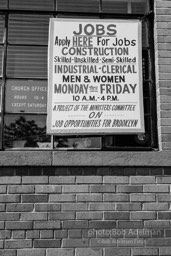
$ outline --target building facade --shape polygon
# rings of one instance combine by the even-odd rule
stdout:
[[[0,0],[0,78],[1,94],[0,181],[0,255],[17,256],[105,256],[118,255],[122,256],[147,255],[171,255],[171,178],[170,174],[171,162],[171,65],[171,2],[159,0],[124,0],[120,1],[110,0],[44,0],[40,1],[26,0]],[[143,133],[125,133],[82,135],[63,136],[46,134],[46,130],[48,77],[47,61],[49,24],[49,18],[77,19],[94,20],[109,20],[140,21],[142,25],[141,55],[142,59],[142,80],[145,129]]]

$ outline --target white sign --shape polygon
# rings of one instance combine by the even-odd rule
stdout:
[[[141,30],[141,22],[136,20],[90,20],[50,19],[49,44],[48,69],[48,107],[47,130],[48,134],[104,134],[139,133],[144,132],[143,98],[142,93],[142,63]]]

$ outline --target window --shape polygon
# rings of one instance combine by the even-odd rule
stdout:
[[[156,148],[155,107],[155,93],[153,68],[153,42],[151,37],[152,21],[151,16],[146,14],[152,10],[151,1],[141,0],[123,0],[121,1],[109,0],[26,0],[1,0],[0,7],[0,83],[1,93],[0,146],[2,150],[16,149],[20,148],[25,149],[68,149],[131,150],[140,150]],[[142,19],[143,31],[143,47],[142,51],[143,57],[143,80],[145,127],[145,134],[101,136],[68,136],[64,137],[54,136],[50,136],[46,134],[47,96],[47,55],[49,17],[82,18],[98,18],[113,19],[118,18],[125,19]]]

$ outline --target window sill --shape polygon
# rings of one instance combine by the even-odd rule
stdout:
[[[171,151],[165,151],[129,152],[121,151],[119,152],[103,151],[55,151],[41,150],[43,151],[0,151],[0,166],[128,166],[171,166]]]

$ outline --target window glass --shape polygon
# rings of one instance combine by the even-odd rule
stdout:
[[[23,0],[9,0],[9,8],[12,9],[23,10],[46,11],[53,11],[54,9],[54,0]]]
[[[0,77],[2,77],[2,74],[3,62],[2,60],[3,52],[4,47],[0,45]]]
[[[0,134],[2,134],[2,116],[0,114]],[[0,149],[2,149],[2,136],[0,136]]]
[[[39,46],[41,47],[31,46],[8,46],[7,55],[7,76],[11,78],[47,78],[47,47]]]
[[[5,17],[1,15],[0,16],[0,43],[1,45],[4,41],[4,35],[5,21]]]
[[[126,2],[117,1],[105,0],[102,3],[102,11],[105,13],[128,13],[128,6]]]
[[[36,15],[18,14],[14,14],[9,16],[8,41],[11,44],[20,44],[31,45],[29,44],[36,45],[47,45],[48,43],[48,36],[49,18],[52,16],[46,15]]]
[[[4,133],[3,140],[4,149],[13,149],[17,148],[28,149],[44,149],[67,150],[97,150],[101,149],[114,150],[124,150],[151,146],[151,134],[153,117],[151,99],[152,101],[152,85],[149,74],[150,60],[150,49],[148,41],[148,28],[145,20],[142,24],[143,68],[143,90],[144,104],[145,126],[146,132],[142,135],[125,135],[89,136],[77,136],[75,135],[63,137],[59,136],[52,136],[52,143],[51,136],[46,134],[47,92],[47,53],[49,18],[52,17],[52,10],[54,16],[66,18],[97,18],[101,17],[107,19],[115,19],[119,17],[124,17],[125,14],[136,14],[138,15],[147,13],[147,0],[47,0],[0,0],[0,8],[4,9],[8,8],[9,1],[9,11],[5,14],[0,16],[0,78],[3,79],[4,93],[0,95],[5,95],[3,102],[4,106],[3,115],[4,125],[3,129]],[[5,42],[5,15],[8,20],[7,25],[7,37]],[[7,76],[3,77],[2,68],[2,63],[5,63],[4,70]],[[0,148],[2,145],[2,136],[0,136]],[[1,116],[0,118],[0,134],[1,132]],[[2,84],[0,80],[0,91],[2,88]],[[7,56],[4,62],[2,60]],[[121,14],[119,16],[114,14]]]
[[[0,8],[1,8],[4,9],[2,8],[7,9],[8,7],[8,0],[1,0],[0,3]]]
[[[93,14],[93,18],[90,14],[88,15],[87,13],[83,15],[80,17],[79,14],[71,13],[66,13],[68,14],[64,13],[58,13],[56,16],[56,18],[67,18],[78,19],[82,18],[80,19],[90,19],[88,18],[94,19],[98,19],[99,18],[98,14],[96,15]]]
[[[7,80],[6,83],[5,105],[5,111],[8,113],[47,113],[47,81],[31,80]]]
[[[51,148],[51,137],[46,134],[46,116],[28,115],[21,115],[23,116],[15,115],[6,115],[5,117],[4,138],[4,144],[5,148],[30,148],[28,147],[35,148]]]
[[[0,114],[2,110],[2,80],[0,80]],[[0,137],[1,137],[1,136],[0,135]]]
[[[147,34],[148,36],[148,32],[147,23],[146,22],[142,22],[142,47],[146,48],[147,46],[148,48],[148,37]]]
[[[102,0],[102,9],[104,13],[122,13],[142,14],[146,12],[147,8],[147,1],[145,0],[120,0],[122,1],[114,0]]]
[[[110,140],[107,141],[106,146],[108,149],[113,148],[117,149],[122,148],[123,150],[127,150],[140,147],[150,147],[150,141],[149,136],[146,132],[146,134],[136,135],[122,135],[112,136],[111,135]],[[147,125],[147,121],[145,119],[145,121]]]
[[[134,14],[140,14],[148,12],[147,11],[147,5],[144,0],[144,3],[138,2],[138,1],[134,3],[133,1],[131,5],[131,10],[133,11],[130,11]]]
[[[71,0],[57,0],[57,11],[72,12],[99,12],[99,0]]]
[[[54,149],[64,149],[62,148],[71,149],[101,149],[102,147],[101,137],[78,137],[74,138],[68,137],[64,137],[54,136]]]

